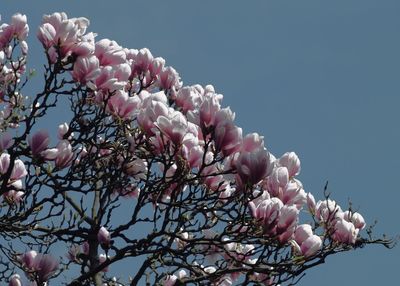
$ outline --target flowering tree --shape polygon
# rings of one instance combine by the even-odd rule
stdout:
[[[361,214],[351,209],[345,210],[327,196],[316,202],[312,194],[305,192],[301,183],[296,177],[300,171],[300,160],[293,151],[276,158],[265,148],[263,137],[255,133],[242,136],[242,129],[235,125],[233,112],[222,104],[222,96],[210,85],[183,86],[178,73],[160,57],[153,57],[148,49],[127,49],[108,39],[95,40],[96,34],[86,32],[89,22],[86,18],[68,18],[64,12],[44,16],[37,33],[46,57],[43,86],[36,93],[23,91],[31,75],[27,70],[28,47],[26,40],[29,31],[26,15],[14,14],[10,24],[0,25],[0,96],[2,109],[0,113],[0,179],[2,199],[0,213],[0,279],[12,285],[46,285],[63,282],[68,285],[295,285],[308,268],[321,264],[328,255],[372,244],[393,245],[390,240],[372,238],[370,228],[362,235],[366,224]],[[50,110],[55,109],[69,105],[70,117],[60,120],[58,130],[42,130],[37,128]],[[117,267],[123,262],[130,263],[129,272],[109,275],[113,266]]]

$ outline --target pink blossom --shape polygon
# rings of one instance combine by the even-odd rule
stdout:
[[[147,71],[149,68],[153,60],[153,56],[148,48],[144,48],[139,50],[136,50],[133,54],[131,51],[131,55],[133,60],[133,68],[132,70],[135,75],[137,75]]]
[[[225,156],[229,156],[231,154],[239,150],[241,145],[242,139],[242,129],[236,126],[230,122],[224,122],[226,123],[217,125],[214,132],[216,149],[222,152]]]
[[[345,211],[344,214],[343,218],[347,221],[353,223],[354,227],[361,230],[365,228],[366,224],[364,219],[361,214],[360,214],[357,212]]]
[[[165,65],[165,61],[164,59],[160,57],[156,57],[156,59],[155,57],[148,68],[151,76],[151,77],[155,78],[163,69]]]
[[[182,108],[182,112],[185,113],[190,110],[194,110],[196,108],[201,104],[202,100],[202,95],[196,87],[192,86],[186,86],[182,88],[177,92],[175,103],[178,106]]]
[[[206,134],[207,130],[210,126],[214,126],[215,122],[215,117],[217,113],[221,108],[220,101],[218,97],[214,96],[208,96],[210,97],[206,97],[200,106],[199,111],[199,118],[198,123],[201,127],[204,133]]]
[[[178,90],[182,85],[179,75],[174,68],[170,67],[167,67],[162,70],[159,75],[159,87],[165,90],[172,89],[174,92],[174,90]]]
[[[90,246],[88,242],[86,240],[82,245],[82,254],[83,252],[86,256],[87,255],[89,254]]]
[[[111,238],[111,236],[107,229],[103,226],[99,229],[99,231],[97,235],[97,239],[100,244],[105,247],[108,248],[110,244]]]
[[[163,282],[163,286],[174,286],[177,280],[178,279],[176,275],[167,275],[164,281]]]
[[[249,184],[253,185],[256,184],[266,177],[270,171],[271,166],[269,153],[265,150],[260,148],[252,152],[240,152],[235,163],[236,170],[241,180],[244,184]]]
[[[77,18],[70,18],[70,22],[71,21],[74,23],[78,30],[78,34],[79,36],[83,36],[86,32],[87,27],[89,26],[90,22],[87,18],[83,17],[79,17]]]
[[[296,242],[300,245],[309,237],[312,235],[313,235],[313,233],[311,225],[307,224],[302,224],[297,226],[295,231],[294,238]]]
[[[20,44],[21,51],[23,55],[27,55],[28,53],[29,47],[26,41],[21,41]]]
[[[312,234],[303,242],[302,242],[300,247],[302,255],[305,257],[310,257],[314,255],[321,249],[322,245],[322,241],[320,237]]]
[[[53,15],[44,15],[42,24],[39,28],[38,35],[37,35],[39,39],[46,48],[49,48],[53,46],[60,45],[60,48],[62,57],[66,56],[71,51],[73,47],[78,41],[79,34],[78,33],[78,28],[73,21],[70,20],[65,13],[54,13]]]
[[[27,36],[29,31],[29,27],[27,23],[27,19],[26,15],[23,15],[19,13],[16,14],[11,17],[11,25],[13,28],[13,34],[21,41],[25,40]]]
[[[59,125],[58,128],[57,137],[59,140],[63,140],[64,139],[64,135],[68,133],[69,129],[69,127],[68,123],[65,122],[65,123]]]
[[[10,133],[6,132],[0,135],[0,152],[1,152],[7,149],[13,145],[14,141]]]
[[[140,104],[140,99],[136,96],[130,97],[125,91],[119,90],[116,93],[110,97],[107,103],[108,111],[118,116],[123,119],[128,119],[133,117],[133,116],[137,111],[138,107]]]
[[[66,167],[70,165],[72,161],[74,155],[71,144],[66,140],[62,140],[57,144],[56,149],[55,165],[61,169]]]
[[[56,35],[56,31],[54,27],[49,23],[45,23],[40,26],[37,34],[38,38],[44,46],[48,48],[52,46],[54,43],[54,39]]]
[[[121,89],[126,85],[126,81],[120,81],[116,76],[117,66],[105,66],[100,68],[100,72],[98,76],[96,78],[93,84],[88,86],[92,89],[104,92],[110,92]]]
[[[43,130],[41,130],[31,135],[33,136],[28,138],[28,142],[31,149],[33,155],[38,155],[43,151],[48,148],[48,147],[50,140],[49,136],[47,131]]]
[[[256,198],[252,200],[252,201],[256,207],[257,206],[263,201],[271,198],[270,194],[266,191],[257,189],[253,191],[253,197]]]
[[[99,254],[98,260],[99,258],[99,263],[101,264],[107,261],[108,257],[106,254]],[[108,272],[109,270],[109,266],[104,267],[101,271],[104,272]]]
[[[163,286],[174,286],[177,280],[180,280],[187,276],[187,274],[185,270],[181,270],[176,273],[177,274],[171,275],[167,275],[164,281],[163,282]]]
[[[274,226],[276,223],[278,219],[280,214],[280,210],[283,206],[283,203],[277,198],[270,198],[272,199],[267,199],[262,201],[258,204],[257,204],[253,201],[252,200],[249,204],[249,208],[251,212],[252,216],[258,220],[261,220],[266,227]]]
[[[213,119],[213,124],[216,128],[219,125],[223,125],[227,123],[233,123],[233,122],[235,118],[235,113],[231,111],[231,110],[229,107],[218,110],[214,115],[215,116]]]
[[[114,65],[115,69],[115,74],[114,74],[117,79],[122,82],[127,82],[131,73],[131,69],[129,65],[125,63],[121,63],[123,64]]]
[[[169,114],[166,116],[159,116],[156,121],[155,125],[161,132],[164,135],[176,145],[180,145],[184,137],[188,131],[188,124],[186,119],[181,112],[175,111],[170,110]]]
[[[360,229],[356,229],[353,223],[349,222],[344,219],[339,219],[334,226],[334,230],[332,235],[332,239],[338,242],[340,242],[346,244],[354,244],[358,235]]]
[[[316,211],[316,202],[314,197],[311,193],[307,193],[307,197],[306,195],[307,201],[307,205],[309,210],[312,215],[314,215]]]
[[[214,191],[219,190],[222,185],[223,185],[224,179],[222,175],[221,176],[221,171],[218,167],[220,166],[214,164],[204,168],[202,171],[202,175],[204,184],[209,188]]]
[[[154,124],[159,116],[168,116],[169,110],[165,103],[159,101],[153,100],[152,100],[142,109],[141,109],[137,117],[137,120],[140,127],[149,135],[153,135],[155,134],[153,130],[154,130],[155,125]]]
[[[14,166],[11,174],[10,179],[16,181],[14,180],[18,180],[24,177],[28,174],[25,166],[23,162],[19,159],[18,159],[14,161]]]
[[[268,178],[268,191],[269,191],[271,195],[278,197],[282,199],[283,197],[283,190],[289,182],[289,173],[286,167],[276,167],[278,168],[274,168],[271,174]]]
[[[191,133],[187,133],[184,138],[182,144],[182,152],[183,156],[187,161],[190,167],[190,168],[199,167],[201,165],[204,152],[204,148],[199,145],[199,141],[197,137],[196,137]]]
[[[226,202],[232,195],[235,191],[235,188],[232,188],[228,183],[221,188],[223,190],[220,193],[219,198],[222,202]]]
[[[293,179],[283,188],[282,195],[281,199],[285,205],[294,205],[299,209],[301,209],[306,202],[307,199],[306,194],[300,181],[296,180],[297,179]]]
[[[13,26],[11,25],[6,24],[2,24],[0,27],[0,49],[3,49],[8,46],[8,45],[12,39],[14,31]]]
[[[72,72],[72,76],[74,80],[83,84],[85,84],[89,81],[93,81],[100,73],[99,64],[99,62],[96,56],[92,55],[85,57],[78,57],[74,64],[73,70]]]
[[[56,148],[50,148],[45,150],[41,153],[44,159],[47,160],[55,160],[58,154],[58,149]]]
[[[264,148],[264,142],[263,138],[265,137],[259,135],[258,133],[249,133],[251,134],[247,134],[243,139],[241,150],[245,151],[246,152],[251,152],[261,148]]]
[[[70,55],[76,49],[79,55],[87,55],[87,53],[82,53],[82,49],[79,46],[81,42],[88,42],[87,39],[82,38],[90,21],[85,18],[70,18],[69,20],[65,13],[54,13],[51,15],[47,15],[43,16],[42,24],[39,28],[37,35],[38,38],[51,56],[53,63],[57,56],[56,50],[53,48],[58,45],[59,47],[61,58]]]
[[[35,260],[38,254],[36,251],[32,250],[29,251],[22,255],[21,260],[22,265],[26,268],[30,270],[33,270],[35,266]]]
[[[285,205],[280,209],[280,213],[279,218],[277,224],[277,230],[280,235],[279,239],[281,242],[285,242],[290,238],[291,238],[294,233],[297,223],[298,219],[299,211],[295,206],[289,206]]]
[[[76,245],[72,245],[69,249],[66,255],[66,256],[69,260],[73,262],[78,260],[78,257],[81,251],[80,246]]]
[[[2,153],[0,156],[0,173],[2,174],[6,174],[8,170],[10,163],[10,155],[6,153]]]
[[[104,66],[121,64],[126,62],[126,54],[122,48],[114,41],[112,41],[108,39],[103,39],[95,43],[95,53],[94,51],[95,56],[99,59],[100,65]]]
[[[10,185],[11,186],[16,189],[19,190],[23,188],[23,184],[21,179],[13,181],[12,181]]]
[[[301,168],[300,165],[300,161],[298,157],[295,152],[287,152],[278,160],[278,164],[287,168],[289,173],[290,178],[299,174]]]
[[[20,275],[18,274],[13,274],[10,278],[8,286],[21,286],[23,285],[21,279]]]
[[[39,281],[43,282],[48,281],[48,280],[54,273],[58,268],[59,265],[58,261],[51,256],[46,254],[47,255],[38,254],[34,259],[34,269],[39,279]]]
[[[325,199],[327,200],[318,201],[315,208],[316,209],[315,216],[317,220],[324,222],[329,222],[340,216],[342,213],[342,211],[339,205],[334,201],[330,199]]]
[[[10,203],[15,203],[17,204],[21,202],[22,200],[23,195],[24,197],[24,192],[22,191],[11,190],[3,194],[3,197]]]
[[[229,255],[225,255],[226,260],[228,260],[233,256],[235,260],[247,261],[251,256],[255,247],[251,244],[243,244],[235,242],[230,242],[225,244],[224,249],[229,252]],[[228,242],[230,240],[226,238],[224,242]]]
[[[143,179],[143,181],[146,177],[147,171],[148,171],[147,167],[147,163],[146,161],[142,159],[136,158],[136,159],[124,165],[124,172],[137,179]]]

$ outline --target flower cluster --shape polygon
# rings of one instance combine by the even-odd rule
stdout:
[[[305,191],[298,177],[301,169],[300,159],[294,151],[275,157],[265,146],[264,137],[256,133],[245,134],[235,122],[235,113],[228,107],[223,106],[223,96],[211,85],[184,86],[178,73],[160,57],[154,57],[148,49],[128,49],[109,39],[96,40],[97,34],[88,31],[89,20],[85,18],[69,18],[64,12],[44,16],[37,34],[48,58],[45,90],[32,99],[33,104],[27,107],[17,86],[24,72],[28,48],[25,41],[29,30],[25,15],[17,14],[12,17],[11,24],[0,25],[0,98],[4,103],[4,110],[0,112],[0,171],[2,186],[6,189],[1,194],[9,206],[26,205],[26,214],[33,220],[25,225],[34,241],[41,241],[47,235],[70,243],[65,270],[73,263],[82,267],[82,279],[96,279],[96,271],[106,278],[109,263],[128,257],[154,257],[146,262],[155,272],[148,275],[164,285],[209,281],[213,285],[232,285],[239,281],[253,282],[265,285],[277,285],[294,277],[300,264],[318,260],[320,254],[354,247],[366,225],[360,213],[343,209],[329,197],[316,202],[313,195]],[[18,257],[17,266],[24,270],[28,279],[44,285],[58,270],[63,271],[56,260],[49,255],[32,250]],[[55,134],[56,144],[51,144],[51,134],[46,130],[33,131],[33,124],[58,102],[60,96],[68,97],[73,115],[70,121],[60,124]],[[131,214],[127,216],[129,223],[119,226],[115,224],[113,213],[119,206],[121,196],[135,198]],[[153,231],[140,238],[142,231],[131,231],[135,226],[146,225]],[[15,273],[9,280],[10,285],[21,285],[21,277]],[[16,61],[13,54],[17,45],[22,49]],[[19,128],[15,136],[6,130],[10,127]],[[135,286],[142,277],[135,276],[130,284]],[[43,195],[44,188],[53,190]],[[38,215],[43,208],[47,215]],[[25,213],[17,214],[26,220]]]

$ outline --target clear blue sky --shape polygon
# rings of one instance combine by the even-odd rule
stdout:
[[[287,151],[296,151],[302,162],[301,179],[307,191],[311,191],[321,198],[325,181],[329,180],[333,197],[345,207],[349,197],[370,224],[378,218],[377,234],[386,233],[393,236],[400,233],[400,189],[397,183],[400,169],[400,0],[377,1],[364,0],[308,1],[122,1],[67,1],[33,1],[3,1],[0,13],[6,22],[14,12],[19,11],[28,15],[33,39],[42,14],[65,10],[69,16],[85,16],[91,20],[90,30],[130,48],[149,47],[154,56],[161,56],[179,72],[185,84],[213,84],[218,92],[224,94],[224,104],[230,106],[236,112],[237,123],[247,132],[258,132],[264,135],[269,150],[278,156]],[[398,285],[400,247],[390,251],[382,247],[369,247],[361,250],[328,258],[326,264],[309,271],[300,284],[309,286],[364,285]],[[40,58],[31,58],[31,65],[40,65]],[[38,52],[37,47],[32,46],[32,53]]]

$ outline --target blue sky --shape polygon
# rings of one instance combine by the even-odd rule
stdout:
[[[17,11],[28,14],[33,40],[42,15],[64,10],[70,17],[85,16],[91,20],[90,30],[99,33],[98,38],[109,38],[128,48],[148,47],[155,56],[161,56],[179,72],[185,84],[213,84],[218,92],[224,94],[224,104],[230,106],[236,113],[237,124],[247,132],[257,132],[265,136],[266,145],[277,157],[287,151],[296,151],[302,162],[302,172],[300,176],[306,190],[321,198],[324,184],[328,179],[332,196],[345,207],[349,198],[370,224],[377,218],[376,235],[386,233],[392,236],[400,233],[399,211],[400,190],[396,182],[400,171],[400,83],[400,1],[345,0],[329,1],[217,1],[115,1],[70,1],[68,5],[60,1],[3,1],[0,12],[4,21]],[[310,271],[299,285],[397,285],[400,253],[400,246],[390,251],[382,247],[369,247],[364,249],[328,258],[325,264]],[[41,66],[41,57],[31,57],[30,65]],[[38,47],[31,44],[32,54],[39,54]]]

